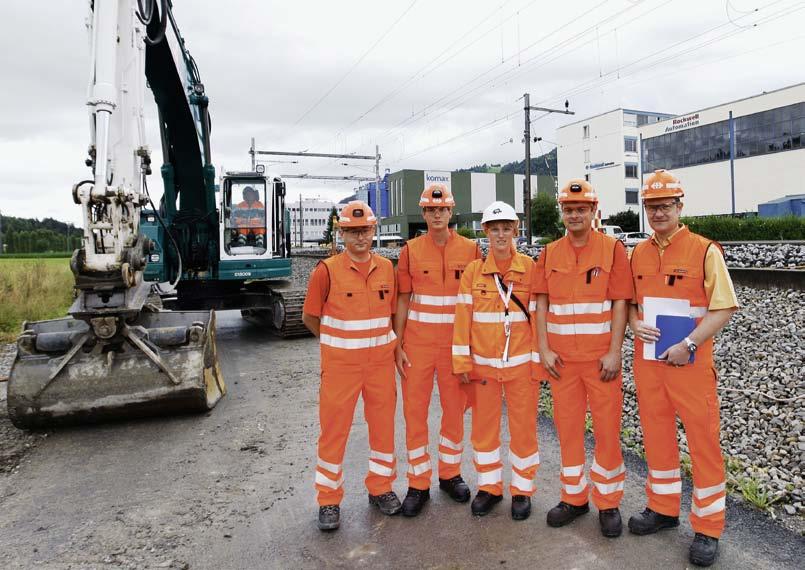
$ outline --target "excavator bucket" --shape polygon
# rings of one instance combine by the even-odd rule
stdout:
[[[19,428],[42,428],[58,425],[98,422],[148,416],[200,412],[211,409],[226,392],[216,353],[214,311],[143,311],[132,322],[116,321],[91,325],[84,321],[71,318],[25,323],[24,331],[18,340],[18,353],[9,375],[7,401],[10,419]]]

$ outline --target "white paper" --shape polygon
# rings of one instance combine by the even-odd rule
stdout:
[[[651,297],[645,297],[643,304],[643,322],[648,325],[656,327],[656,320],[658,315],[671,316],[679,316],[690,317],[691,309],[689,300]],[[655,355],[655,343],[644,342],[643,357],[646,360],[656,360]]]

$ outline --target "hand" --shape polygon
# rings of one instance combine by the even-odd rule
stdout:
[[[664,352],[658,357],[658,360],[666,360],[668,364],[678,367],[688,364],[690,357],[690,352],[686,343],[683,341],[672,346]]]
[[[471,382],[468,373],[463,373],[459,375],[460,382],[463,384],[470,384]]]
[[[599,359],[599,367],[601,372],[600,379],[605,382],[611,381],[617,377],[622,365],[622,360],[620,352],[614,351],[616,352],[610,351]]]
[[[555,379],[560,379],[559,368],[564,366],[564,362],[559,355],[549,349],[543,350],[540,351],[540,359],[543,366],[548,373]]]
[[[402,379],[406,378],[405,368],[412,366],[402,346],[398,345],[395,349],[395,364],[398,371]]]
[[[637,338],[644,342],[653,343],[659,340],[660,336],[660,329],[651,326],[638,319],[632,326],[636,338]]]

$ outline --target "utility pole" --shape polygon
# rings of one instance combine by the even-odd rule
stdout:
[[[379,166],[380,160],[379,145],[376,145],[375,164],[375,194],[377,211],[375,214],[377,218],[377,229],[376,233],[377,237],[377,247],[381,248],[381,233],[382,209],[380,187]]]
[[[569,105],[569,101],[565,100],[565,108],[564,110],[530,106],[530,94],[526,93],[523,95],[524,101],[525,128],[524,131],[525,153],[525,174],[523,196],[524,215],[526,223],[526,232],[527,242],[530,246],[532,238],[531,213],[531,182],[530,178],[531,174],[530,161],[531,157],[530,148],[531,137],[530,130],[531,125],[530,112],[532,110],[542,111],[546,113],[559,113],[569,115],[574,115],[575,113],[568,110]]]
[[[302,201],[302,195],[300,192],[299,199],[298,217],[299,231],[299,244],[300,250],[303,246],[303,224]]]
[[[256,166],[255,143],[255,139],[253,136],[251,139],[251,144],[249,153],[251,158],[251,172],[255,172],[256,170]]]

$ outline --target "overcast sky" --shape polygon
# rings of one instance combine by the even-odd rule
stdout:
[[[679,114],[805,81],[802,47],[805,36],[805,2],[798,0],[580,0],[569,2],[522,0],[343,0],[339,1],[235,0],[219,3],[173,0],[175,18],[198,65],[211,103],[213,164],[231,170],[249,167],[248,142],[254,136],[260,149],[373,154],[375,143],[381,147],[381,168],[455,169],[481,163],[502,163],[523,159],[521,94],[530,92],[532,105],[562,107],[566,98],[577,117],[534,115],[533,133],[551,141],[559,125],[618,107]],[[71,185],[90,174],[83,163],[89,138],[85,105],[88,64],[87,0],[60,0],[56,2],[13,2],[14,21],[0,36],[2,87],[0,91],[0,210],[7,215],[54,218],[80,223],[80,210],[71,201]],[[297,164],[279,163],[268,165],[272,172],[369,176],[371,162],[307,159]],[[289,194],[338,200],[353,191],[355,183],[288,180]],[[161,161],[153,98],[146,95],[149,144],[157,167]],[[161,189],[157,168],[148,184]]]

